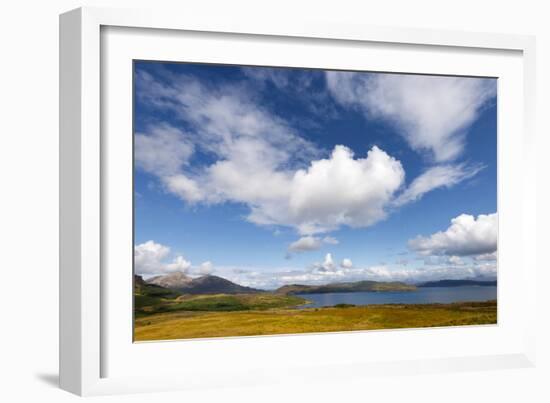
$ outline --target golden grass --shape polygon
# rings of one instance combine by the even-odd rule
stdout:
[[[496,300],[478,303],[432,304],[428,305],[378,305],[336,308],[304,309],[277,309],[258,311],[216,312],[197,312],[181,311],[157,314],[135,319],[135,341],[166,340],[196,338],[265,335],[384,329],[434,327],[487,324],[495,324],[497,320],[497,307]]]

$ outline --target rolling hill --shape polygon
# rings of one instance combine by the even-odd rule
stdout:
[[[359,281],[355,282],[333,283],[318,286],[294,284],[282,286],[275,291],[276,293],[285,294],[301,294],[324,293],[357,292],[373,292],[396,291],[412,291],[416,290],[416,286],[407,284],[400,282],[388,282],[366,281]]]

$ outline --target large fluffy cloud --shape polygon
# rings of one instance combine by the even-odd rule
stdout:
[[[329,158],[313,161],[307,169],[300,169],[290,176],[286,185],[287,192],[280,197],[265,200],[257,204],[252,203],[252,210],[248,220],[260,224],[284,225],[294,227],[304,236],[334,230],[344,225],[352,227],[367,227],[385,218],[386,210],[396,190],[400,188],[404,180],[404,170],[399,162],[377,147],[373,147],[367,154],[366,158],[356,158],[351,150],[343,146],[336,146]],[[241,186],[247,187],[243,182]]]
[[[367,157],[355,159],[352,151],[343,146],[336,146],[330,158],[314,161],[307,170],[300,170],[294,175],[289,200],[289,213],[302,233],[310,233],[332,230],[342,225],[353,227],[367,227],[386,217],[385,208],[404,181],[404,170],[399,162],[375,146],[367,153]]]
[[[244,203],[250,207],[249,221],[261,225],[281,225],[293,227],[302,235],[310,235],[334,230],[344,225],[352,227],[367,227],[385,218],[386,210],[395,193],[402,185],[405,176],[401,163],[375,146],[367,154],[366,158],[356,158],[351,150],[343,146],[336,146],[329,158],[314,160],[307,168],[294,171],[266,167],[261,155],[243,150],[241,159],[218,161],[206,169],[201,176],[196,179],[200,184],[200,188],[186,178],[179,178],[182,182],[179,189],[173,189],[175,193],[192,202],[203,193],[207,203],[230,201]],[[318,244],[310,239],[309,246]],[[251,161],[254,155],[258,156],[257,161]]]
[[[450,161],[458,157],[464,150],[466,132],[479,115],[484,106],[496,95],[496,80],[475,78],[393,74],[362,74],[350,72],[326,72],[327,85],[336,100],[344,105],[356,108],[370,117],[379,118],[391,123],[413,149],[430,153],[434,160],[438,162]]]
[[[420,236],[409,241],[409,247],[413,250],[423,255],[473,256],[474,255],[485,255],[494,253],[497,249],[498,223],[497,213],[486,215],[479,215],[477,218],[471,215],[463,214],[451,220],[451,225],[444,231],[438,232],[426,237]]]

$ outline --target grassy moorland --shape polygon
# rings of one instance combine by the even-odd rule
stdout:
[[[290,308],[305,304],[307,302],[305,299],[291,295],[283,295],[268,293],[246,294],[237,294],[231,295],[225,294],[203,295],[181,295],[161,292],[155,295],[151,295],[151,291],[147,289],[147,293],[135,294],[134,301],[136,318],[145,317],[149,317],[153,314],[184,311],[187,312],[222,312],[245,311],[261,311],[271,309]]]
[[[135,341],[259,335],[288,334],[299,333],[429,327],[489,324],[495,324],[497,320],[497,301],[477,302],[466,302],[447,304],[399,304],[360,306],[346,305],[325,308],[293,309],[291,307],[306,302],[302,298],[290,296],[270,294],[249,295],[222,295],[186,297],[182,296],[159,303],[156,310],[136,312],[135,329]]]

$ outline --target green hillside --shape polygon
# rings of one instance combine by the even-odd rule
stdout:
[[[373,292],[396,291],[412,291],[416,290],[416,286],[407,284],[400,282],[388,282],[366,281],[360,281],[356,282],[334,283],[318,286],[294,284],[283,286],[276,290],[276,293],[288,295],[293,294],[331,293],[352,292]]]

